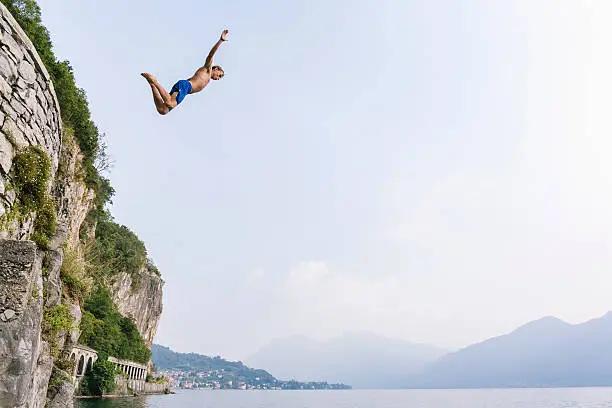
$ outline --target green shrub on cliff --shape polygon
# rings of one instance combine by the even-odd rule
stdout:
[[[146,363],[150,358],[151,352],[146,346],[135,324],[128,318],[124,317],[120,314],[112,300],[109,290],[104,287],[96,287],[85,302],[83,309],[84,310],[80,326],[81,332],[80,342],[98,351],[102,351],[117,358]]]
[[[90,371],[87,372],[82,381],[81,384],[80,394],[85,395],[98,396],[102,396],[105,394],[110,394],[116,389],[115,376],[119,373],[114,364],[108,361],[108,355],[103,352],[98,352],[98,358],[92,366]]]
[[[62,286],[65,294],[74,299],[77,299],[82,302],[86,296],[90,291],[93,283],[91,277],[86,275],[85,265],[84,261],[75,250],[69,248],[65,248],[63,254],[63,260],[60,272],[60,277],[63,285]]]
[[[152,259],[148,258],[147,259],[146,263],[147,269],[148,271],[158,276],[159,277],[161,277],[161,274],[159,270],[155,264],[154,263]]]
[[[60,353],[59,340],[58,336],[62,334],[62,332],[70,330],[74,328],[75,319],[72,315],[68,306],[63,304],[60,304],[53,307],[45,309],[43,314],[42,329],[42,335],[44,339],[48,341],[50,348],[51,354],[54,358],[58,358]]]
[[[61,304],[45,310],[43,317],[43,331],[52,334],[56,334],[63,330],[72,330],[75,319],[71,314],[68,305]]]
[[[49,249],[49,241],[52,235],[56,230],[56,211],[55,202],[48,195],[44,200],[37,212],[35,221],[34,222],[34,232],[31,237],[31,240],[35,242],[41,249],[45,250]]]
[[[44,151],[39,146],[29,146],[16,154],[13,160],[13,175],[12,180],[17,196],[22,207],[26,212],[36,211],[40,207],[41,207],[47,196],[47,184],[50,178],[51,170],[51,161]]]
[[[23,216],[35,211],[34,232],[30,238],[42,249],[48,249],[50,236],[56,231],[56,209],[54,201],[47,192],[47,186],[51,173],[51,161],[45,152],[39,146],[29,146],[16,154],[13,160],[12,179],[12,185],[15,190],[17,201],[13,210]]]
[[[97,221],[95,234],[96,240],[88,249],[90,262],[95,269],[101,274],[107,276],[111,276],[119,272],[125,272],[132,275],[137,273],[141,268],[145,266],[147,259],[147,253],[144,243],[127,227],[114,222],[108,218]]]

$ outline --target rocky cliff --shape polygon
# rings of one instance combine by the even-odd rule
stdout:
[[[50,75],[30,40],[4,5],[0,4],[0,408],[71,406],[73,390],[70,381],[69,367],[58,364],[78,341],[83,299],[65,288],[62,279],[62,265],[68,252],[82,259],[86,251],[80,237],[81,227],[96,204],[96,195],[84,180],[83,156],[70,129],[63,129],[59,104]],[[133,318],[147,345],[151,345],[162,309],[162,281],[155,269],[147,266],[137,275],[118,272],[109,285],[121,314]],[[95,224],[88,229],[90,237],[95,230]]]
[[[27,241],[34,232],[37,213],[28,211],[15,217],[7,216],[15,210],[18,192],[14,187],[15,166],[14,160],[19,152],[31,146],[40,147],[50,160],[49,176],[44,189],[49,192],[57,171],[61,147],[61,127],[59,107],[49,75],[28,38],[5,8],[0,6],[0,110],[2,114],[0,136],[0,212],[3,216],[3,227],[0,231],[0,287],[0,407],[44,407],[48,383],[53,365],[48,342],[43,341],[41,325],[43,316],[43,288],[45,284],[60,286],[59,279],[53,282],[43,276],[43,259],[52,259],[52,265],[47,264],[47,269],[58,269],[62,256],[59,239],[45,251],[41,251],[33,242]],[[58,300],[49,300],[50,304]]]
[[[145,267],[137,274],[132,276],[124,272],[120,273],[114,280],[111,286],[114,301],[117,305],[121,314],[133,319],[148,348],[151,348],[158,326],[159,321],[162,311],[162,292],[163,282],[157,273],[149,267]]]

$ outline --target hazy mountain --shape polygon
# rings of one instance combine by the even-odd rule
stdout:
[[[553,317],[547,317],[527,324],[508,334],[485,341],[447,355],[428,366],[422,375],[412,377],[407,385],[414,388],[539,387],[594,386],[612,385],[612,312],[602,317],[580,324],[572,325]]]
[[[249,365],[264,367],[279,379],[295,379],[301,381],[314,381],[324,379],[330,382],[339,382],[351,385],[355,388],[398,388],[406,385],[410,374],[417,372],[429,362],[433,361],[446,353],[446,351],[432,346],[417,344],[402,340],[388,339],[368,332],[350,332],[326,342],[318,342],[303,336],[295,336],[280,340],[273,341],[246,360]]]

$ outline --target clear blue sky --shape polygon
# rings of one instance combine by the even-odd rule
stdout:
[[[507,331],[531,319],[552,314],[576,323],[612,310],[609,288],[612,284],[612,168],[610,108],[612,91],[611,28],[612,7],[608,1],[515,0],[499,1],[472,0],[290,1],[273,0],[173,1],[88,2],[39,0],[59,58],[71,60],[79,85],[86,90],[95,122],[106,135],[115,164],[110,178],[117,190],[112,213],[143,238],[166,280],[163,316],[156,341],[177,349],[242,359],[272,338],[300,333],[322,339],[347,330],[370,330],[384,335],[456,348]],[[168,116],[157,116],[142,71],[153,72],[166,87],[193,73],[225,27],[231,40],[220,48],[215,62],[223,66],[227,77],[187,100]]]

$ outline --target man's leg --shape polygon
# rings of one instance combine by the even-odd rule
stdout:
[[[154,101],[157,109],[159,113],[163,115],[167,114],[169,110],[177,106],[176,99],[171,96],[156,79],[152,74],[146,73],[140,74],[147,80],[150,85],[152,89]]]
[[[152,90],[154,102],[157,110],[161,115],[164,115],[168,113],[170,109],[166,106],[157,88],[152,84],[150,84]]]

